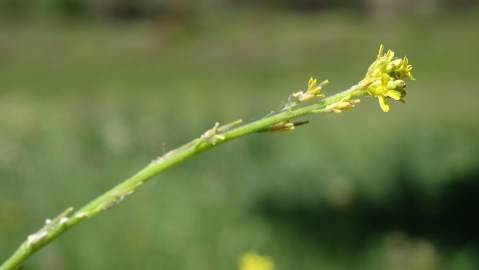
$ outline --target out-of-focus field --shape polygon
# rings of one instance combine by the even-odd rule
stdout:
[[[279,14],[225,14],[184,25],[147,23],[113,24],[101,22],[60,24],[56,22],[0,24],[0,260],[4,259],[27,235],[40,227],[44,221],[70,206],[78,207],[133,173],[158,155],[199,135],[218,121],[253,120],[281,107],[289,94],[304,87],[310,75],[331,81],[325,91],[330,95],[361,80],[381,41],[411,59],[417,80],[408,84],[407,104],[393,104],[390,113],[382,113],[375,99],[366,99],[355,109],[339,115],[313,115],[311,123],[292,132],[250,136],[194,158],[157,177],[116,208],[74,229],[34,256],[25,269],[179,269],[186,270],[235,269],[239,254],[252,249],[271,255],[278,269],[362,269],[415,270],[446,269],[471,270],[479,268],[479,223],[475,220],[479,207],[479,84],[478,67],[479,18],[472,13],[385,21],[370,21],[346,14],[298,16]]]

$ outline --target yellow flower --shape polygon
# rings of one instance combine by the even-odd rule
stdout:
[[[289,96],[288,101],[285,106],[283,110],[288,109],[288,110],[296,106],[302,102],[313,100],[314,99],[323,98],[326,96],[320,91],[322,91],[322,87],[328,83],[328,79],[323,81],[318,84],[318,82],[316,78],[310,77],[306,90],[299,91],[294,93]]]
[[[296,93],[293,94],[293,97],[297,99],[298,102],[302,102],[310,100],[317,98],[323,98],[324,94],[321,93],[322,89],[322,87],[328,83],[328,79],[323,81],[318,84],[317,79],[310,77],[309,81],[308,82],[308,86],[306,91],[300,91]]]
[[[305,93],[300,92],[302,93],[301,94],[297,99],[301,102],[317,98],[323,98],[324,94],[321,93],[322,89],[322,87],[328,83],[328,80],[323,81],[318,84],[316,79],[312,77],[311,76],[308,82],[308,87]]]
[[[412,65],[409,64],[407,57],[394,59],[395,54],[391,49],[384,53],[384,46],[381,44],[376,60],[371,64],[365,78],[360,82],[362,84],[370,95],[378,98],[381,109],[385,112],[389,111],[388,99],[403,100],[403,98],[406,94],[405,90],[406,84],[403,79],[407,78],[413,80],[414,78],[411,73],[412,69]]]
[[[258,255],[258,254],[251,252],[250,252],[242,255],[242,256],[239,263],[239,269],[242,270],[272,270],[273,268],[273,263],[271,259],[267,257]]]
[[[413,67],[410,65],[407,57],[402,58],[404,59],[399,59],[397,60],[401,60],[397,66],[395,72],[397,77],[401,78],[405,78],[406,77],[412,80],[415,80],[411,72]]]

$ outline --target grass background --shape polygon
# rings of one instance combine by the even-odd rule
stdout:
[[[304,87],[309,76],[330,80],[325,93],[333,94],[360,80],[381,42],[411,59],[417,80],[408,85],[407,105],[393,104],[390,113],[382,113],[375,99],[365,99],[355,110],[339,115],[314,115],[310,124],[293,132],[250,136],[201,155],[159,176],[119,206],[69,232],[33,257],[25,269],[235,269],[239,254],[252,249],[271,255],[278,269],[412,269],[479,269],[479,224],[476,220],[479,200],[479,151],[477,51],[479,20],[474,11],[426,17],[409,17],[383,21],[368,20],[347,12],[326,13],[300,16],[278,12],[260,13],[243,11],[210,16],[185,25],[138,22],[125,24],[100,21],[80,23],[53,20],[16,22],[5,20],[0,25],[0,258],[5,258],[26,236],[41,226],[44,220],[71,206],[78,207],[133,173],[158,155],[202,133],[217,121],[253,120],[279,109],[290,93]]]

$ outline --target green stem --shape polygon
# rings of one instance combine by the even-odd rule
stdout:
[[[221,130],[233,126],[229,125],[212,129],[199,138],[197,138],[182,146],[169,152],[153,161],[136,174],[132,176],[90,202],[80,209],[73,213],[73,208],[70,207],[57,217],[52,220],[47,220],[45,226],[38,231],[28,236],[27,238],[9,258],[0,266],[0,270],[17,270],[25,260],[37,251],[77,224],[109,209],[119,203],[127,196],[131,194],[140,186],[151,179],[162,171],[167,169],[179,163],[188,158],[221,144],[243,136],[249,134],[266,129],[276,124],[296,118],[317,112],[326,112],[329,106],[348,97],[352,98],[366,95],[366,92],[358,84],[349,89],[324,99],[316,103],[302,107],[285,110],[264,118],[238,127],[224,132]]]

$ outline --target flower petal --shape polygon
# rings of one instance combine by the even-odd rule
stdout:
[[[378,97],[380,106],[383,111],[384,112],[388,112],[389,110],[389,106],[386,102],[386,101],[385,97],[381,96]]]
[[[384,52],[384,45],[382,44],[381,43],[378,51],[378,57],[377,55],[378,58],[382,56]]]
[[[400,100],[402,96],[401,92],[394,90],[390,90],[385,94],[389,97],[394,99],[395,100]]]

